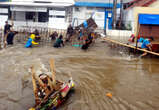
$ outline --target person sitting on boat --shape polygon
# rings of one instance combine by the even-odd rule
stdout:
[[[27,41],[25,45],[26,48],[32,47],[32,45],[36,45],[40,44],[34,41],[35,39],[35,34],[31,34],[29,39]]]
[[[150,38],[145,39],[142,44],[141,47],[142,49],[146,49],[147,50],[152,51],[152,43],[151,42],[155,39],[152,37],[148,37]],[[140,56],[142,57],[148,54],[146,53],[148,52],[145,52]]]
[[[63,36],[61,35],[60,34],[59,39],[58,37],[56,41],[53,46],[53,47],[58,48],[62,46],[64,47]]]

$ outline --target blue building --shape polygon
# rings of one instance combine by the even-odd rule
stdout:
[[[73,8],[73,21],[74,25],[77,25],[81,23],[86,19],[87,19],[92,16],[95,20],[95,21],[100,29],[105,29],[107,24],[106,25],[107,18],[108,20],[108,28],[111,29],[112,29],[113,13],[113,0],[76,0],[75,3],[74,7]],[[120,10],[120,0],[117,0],[117,17],[118,19],[120,12],[119,14]]]

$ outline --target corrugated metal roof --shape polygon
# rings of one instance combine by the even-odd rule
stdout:
[[[129,6],[125,9],[128,9],[138,6],[146,7],[153,3],[157,1],[158,0],[134,0],[130,3],[133,4]]]

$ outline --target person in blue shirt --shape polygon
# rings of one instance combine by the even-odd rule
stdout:
[[[34,41],[35,39],[35,34],[31,34],[29,39],[27,41],[25,45],[26,48],[29,48],[33,46],[31,45],[36,45],[40,44]]]
[[[147,50],[152,51],[152,46],[151,41],[155,40],[152,38],[154,37],[150,37],[144,40],[143,41],[141,47],[142,49],[146,49]],[[148,54],[146,53],[148,52],[145,52],[140,56],[142,57]]]
[[[143,43],[144,40],[146,40],[142,37],[141,36],[138,40],[139,43]]]

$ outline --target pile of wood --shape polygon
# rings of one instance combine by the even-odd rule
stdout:
[[[94,18],[90,18],[85,21],[86,23],[87,21],[87,26],[88,24],[87,28],[85,28],[84,23],[83,23],[78,26],[74,28],[76,29],[82,29],[80,28],[87,29],[91,29],[95,30],[97,27],[97,25],[93,19]]]

